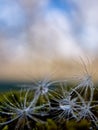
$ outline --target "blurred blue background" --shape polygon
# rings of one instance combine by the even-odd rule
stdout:
[[[25,80],[33,75],[33,76],[37,75],[41,75],[55,70],[57,66],[57,70],[63,66],[69,69],[73,67],[68,65],[72,63],[72,59],[78,60],[80,56],[81,57],[85,58],[86,56],[90,58],[90,60],[94,59],[94,63],[97,67],[98,41],[98,35],[97,37],[98,29],[98,19],[97,15],[98,9],[98,0],[39,0],[8,0],[0,0],[0,80],[7,79],[15,80],[16,79],[21,80]],[[74,70],[76,69],[71,69]]]

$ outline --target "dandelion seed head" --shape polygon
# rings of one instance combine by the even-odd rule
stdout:
[[[69,105],[63,104],[65,103],[60,103],[60,108],[65,111],[66,110],[72,109],[71,108],[71,106]]]
[[[49,90],[48,87],[41,86],[40,85],[39,90],[41,93],[43,95],[49,92],[47,91]]]
[[[79,92],[78,94],[78,92],[74,90],[77,95],[77,96],[80,100],[81,104],[79,110],[80,108],[78,115],[79,113],[79,117],[80,119],[78,120],[84,119],[88,119],[96,125],[96,122],[98,122],[98,118],[96,116],[93,112],[92,109],[93,109],[97,106],[98,107],[97,103],[96,105],[94,104],[93,106],[92,102],[93,100],[93,96],[92,95],[92,100],[86,101],[85,98],[83,98],[80,94]]]
[[[81,85],[82,84],[85,86],[92,86],[93,88],[93,83],[92,76],[90,75],[84,75],[81,81]]]
[[[74,107],[74,105],[73,101],[70,100],[70,96],[60,101],[59,105],[62,110],[68,110],[72,108],[73,105]]]
[[[41,110],[45,108],[46,104],[41,105],[37,105],[37,99],[38,101],[37,94],[35,98],[34,95],[31,99],[29,96],[32,96],[32,92],[29,90],[25,91],[27,92],[20,92],[20,96],[18,97],[18,95],[14,94],[15,93],[11,94],[10,98],[5,96],[4,99],[4,101],[0,103],[2,103],[2,105],[0,107],[0,114],[3,115],[1,116],[6,115],[6,120],[3,120],[5,121],[1,123],[0,121],[0,125],[7,125],[13,123],[15,120],[16,122],[16,124],[17,130],[22,126],[20,125],[24,126],[28,126],[26,127],[30,128],[30,124],[31,120],[33,122],[44,122],[41,119],[36,117],[37,114],[39,118],[41,115]],[[44,116],[46,113],[46,111],[44,111]],[[15,98],[16,96],[17,98]],[[24,121],[25,119],[25,123]],[[22,123],[24,124],[21,124]]]
[[[30,113],[30,108],[29,110],[28,107],[24,109],[18,109],[16,112],[17,115],[22,115],[20,114],[24,115],[28,115],[29,111]]]
[[[69,92],[68,95],[64,95],[60,97],[62,98],[58,99],[54,99],[58,104],[58,106],[56,107],[54,107],[54,114],[56,111],[56,115],[53,117],[57,120],[61,120],[63,119],[70,120],[72,118],[76,119],[77,121],[78,116],[77,115],[79,106],[78,105],[77,98],[76,97],[74,98],[71,97]]]

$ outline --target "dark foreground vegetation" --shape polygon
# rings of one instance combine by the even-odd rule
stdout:
[[[50,82],[46,81],[42,81],[34,84],[26,85],[26,84],[20,87],[22,88],[18,90],[13,90],[5,92],[1,92],[0,95],[0,130],[97,130],[98,128],[98,92],[97,87],[89,76],[85,76],[85,77],[80,80],[80,81],[73,84],[68,83],[70,82],[64,81],[56,81]]]

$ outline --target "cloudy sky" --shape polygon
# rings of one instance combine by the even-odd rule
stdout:
[[[70,57],[81,56],[86,54],[95,56],[96,54],[97,56],[98,44],[98,35],[97,37],[98,29],[98,15],[97,17],[98,9],[98,0],[39,0],[0,0],[0,60],[1,62],[8,61],[12,60],[12,61],[24,59],[30,59],[28,58],[42,55],[40,56],[50,57],[54,57],[58,55],[61,56],[68,58]]]

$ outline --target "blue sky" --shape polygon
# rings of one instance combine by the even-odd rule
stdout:
[[[28,4],[28,7],[24,6],[24,2],[20,0],[0,0],[0,33],[5,39],[9,38],[15,40],[15,44],[17,39],[18,42],[18,36],[19,38],[19,43],[21,39],[26,36],[27,32],[29,29],[27,28],[32,28],[33,24],[33,20],[36,18],[32,16],[33,12],[37,17],[37,21],[35,23],[36,31],[31,34],[31,36],[36,35],[40,37],[41,37],[42,34],[39,32],[43,30],[47,33],[43,34],[44,35],[49,35],[49,31],[48,27],[49,25],[51,29],[51,25],[52,23],[52,28],[56,29],[58,34],[57,35],[61,37],[58,41],[68,42],[69,45],[62,43],[62,47],[60,48],[68,47],[67,51],[71,45],[74,49],[74,45],[76,48],[76,44],[80,46],[84,47],[84,49],[89,50],[94,53],[96,49],[98,46],[98,38],[96,34],[98,33],[98,21],[96,12],[98,11],[98,2],[95,0],[96,1],[90,0],[86,0],[86,2],[83,0],[76,0],[74,3],[74,0],[69,1],[67,0],[41,0],[48,3],[40,5],[38,0],[34,0],[38,3],[33,6],[33,2],[31,2],[32,6]],[[42,29],[42,30],[40,28],[42,28],[40,24],[46,22],[44,19],[46,19],[45,18],[50,20],[47,22],[47,26],[46,30]],[[27,11],[29,6],[31,10],[29,12],[25,12]],[[33,10],[33,8],[36,8],[36,11]],[[14,44],[15,49],[17,45]],[[23,41],[28,42],[24,40],[26,38],[23,39]],[[37,33],[38,28],[39,26],[39,30]],[[22,45],[22,40],[20,44]],[[29,3],[30,0],[28,0],[28,3]],[[26,25],[29,23],[29,26]],[[65,38],[64,40],[64,36],[65,34]],[[52,29],[51,32],[53,32]],[[40,12],[43,11],[42,13]],[[60,34],[58,33],[61,32]],[[60,44],[61,44],[61,43],[57,43]]]
[[[11,35],[15,33],[16,36],[17,34],[18,33],[25,27],[26,19],[25,13],[16,1],[8,0],[10,1],[4,0],[0,0],[0,29],[4,35]]]
[[[6,32],[7,33],[8,31],[8,34],[12,32],[12,33],[14,32],[19,33],[19,31],[20,31],[25,27],[27,20],[27,18],[25,10],[23,10],[21,6],[20,7],[19,3],[14,0],[0,0],[0,30],[2,30],[2,32]],[[55,9],[61,11],[63,12],[61,13],[67,12],[67,13],[70,17],[71,12],[73,8],[73,6],[71,5],[65,0],[65,5],[62,1],[58,0],[51,0],[46,8],[49,11],[53,9]]]
[[[51,0],[50,5],[51,8],[55,8],[60,10],[63,11],[68,11],[66,12],[70,13],[70,11],[72,8],[66,0],[65,1],[65,5],[62,1],[58,0]]]
[[[40,64],[44,70],[46,64],[46,71],[49,72],[51,68],[53,73],[53,68],[58,67],[57,63],[52,64],[55,58],[57,61],[61,57],[65,62],[71,60],[73,62],[79,59],[79,57],[85,58],[86,57],[90,57],[90,61],[94,57],[98,56],[98,0],[0,0],[0,74],[6,76],[12,75],[13,78],[16,73],[17,77],[21,75],[21,71],[27,69],[27,74],[30,69],[30,74],[34,64],[36,68]],[[39,73],[39,66],[37,73]],[[47,64],[49,65],[49,71]],[[34,72],[36,70],[34,67]],[[36,73],[31,72],[34,74]],[[41,72],[42,74],[42,69]]]

